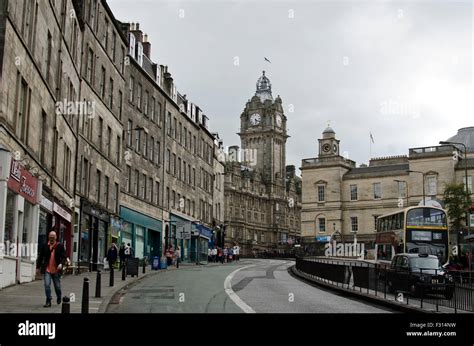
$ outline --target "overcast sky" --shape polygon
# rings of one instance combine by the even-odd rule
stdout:
[[[407,154],[410,147],[435,145],[456,133],[458,128],[474,126],[473,53],[473,28],[474,6],[472,1],[334,1],[256,1],[242,0],[232,1],[198,0],[190,1],[108,0],[109,4],[117,19],[126,22],[138,22],[152,45],[152,60],[168,66],[180,93],[201,107],[210,119],[210,131],[219,133],[226,146],[240,143],[239,137],[240,115],[248,99],[254,95],[256,81],[264,68],[272,84],[273,97],[281,96],[288,121],[287,163],[301,167],[301,159],[317,156],[317,140],[329,122],[341,144],[341,153],[360,164],[367,163],[370,155],[370,131],[373,136],[372,157]],[[264,62],[266,56],[272,63]]]

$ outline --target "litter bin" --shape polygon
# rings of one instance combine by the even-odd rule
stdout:
[[[163,257],[161,257],[160,265],[160,269],[167,269],[167,259],[164,255]]]
[[[154,256],[152,262],[152,270],[159,270],[160,268],[160,258],[158,256]]]

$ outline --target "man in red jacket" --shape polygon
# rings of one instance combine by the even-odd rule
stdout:
[[[57,241],[57,236],[55,231],[51,231],[48,236],[48,243],[43,245],[40,251],[36,266],[37,274],[44,274],[44,284],[46,296],[46,303],[43,307],[51,307],[52,296],[51,295],[51,281],[53,281],[57,299],[57,304],[61,304],[61,285],[60,280],[64,263],[66,259],[65,250],[63,245]]]

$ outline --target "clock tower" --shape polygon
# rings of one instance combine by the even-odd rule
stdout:
[[[318,139],[319,143],[319,157],[340,156],[339,149],[339,140],[337,140],[335,136],[335,132],[332,128],[328,126],[323,132],[323,139]]]
[[[280,95],[273,99],[270,81],[263,71],[256,84],[256,90],[255,94],[247,103],[244,110],[241,115],[241,128],[240,132],[242,153],[241,158],[244,165],[252,170],[257,170],[261,173],[264,182],[279,185],[283,185],[285,181],[286,167],[285,169],[286,155],[286,141],[288,137],[286,125],[287,119],[283,111]]]

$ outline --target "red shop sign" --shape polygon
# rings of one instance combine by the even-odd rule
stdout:
[[[22,196],[32,204],[37,204],[38,200],[37,196],[38,184],[38,179],[35,177],[22,166],[19,161],[13,160],[12,161],[10,174],[10,178],[8,180],[8,187],[15,192]]]

